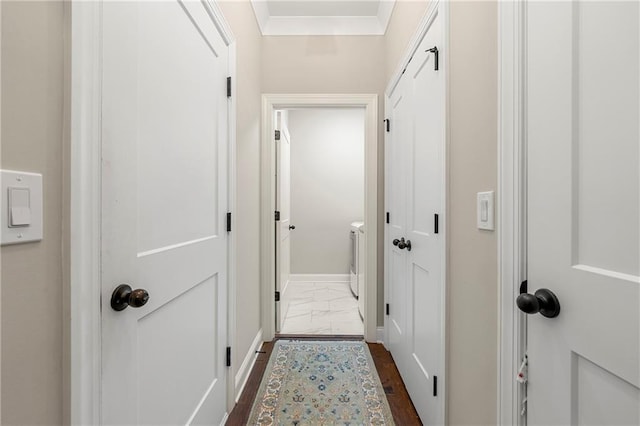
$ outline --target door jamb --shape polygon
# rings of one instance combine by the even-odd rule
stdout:
[[[499,120],[498,175],[499,193],[497,214],[498,224],[499,296],[498,401],[498,424],[526,425],[526,415],[521,415],[526,394],[526,385],[518,384],[515,379],[526,350],[526,318],[517,308],[515,303],[520,283],[526,279],[527,269],[526,205],[527,201],[526,162],[526,29],[525,22],[526,6],[523,0],[499,3]]]
[[[69,360],[64,367],[69,385],[69,399],[66,403],[70,414],[70,424],[100,424],[101,416],[101,236],[101,137],[102,65],[102,1],[82,2],[72,1],[71,6],[71,72],[70,163],[70,184],[69,199],[70,213],[69,332],[70,339],[69,346],[64,348],[64,358]],[[213,0],[204,0],[204,4],[229,50],[229,74],[235,88],[236,66],[235,39],[218,5]],[[229,208],[235,210],[235,141],[236,101],[232,95],[229,105],[228,139],[229,149],[228,181],[229,189]],[[228,279],[228,338],[232,344],[235,337],[235,313],[233,309],[236,289],[234,272],[235,260],[235,236],[232,232],[229,236]],[[227,412],[234,403],[233,387],[234,366],[227,370]]]
[[[365,107],[365,223],[367,223],[367,236],[365,266],[366,270],[366,285],[364,322],[365,326],[364,335],[366,341],[377,342],[377,232],[378,216],[377,212],[378,138],[378,94],[262,94],[262,119],[261,162],[261,223],[260,228],[261,250],[260,261],[262,321],[263,340],[270,341],[275,337],[275,305],[274,301],[275,283],[275,236],[273,230],[275,203],[275,154],[273,113],[276,109],[299,108],[330,108]]]

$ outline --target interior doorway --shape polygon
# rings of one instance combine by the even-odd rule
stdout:
[[[281,110],[334,109],[349,109],[358,108],[364,111],[364,213],[362,221],[374,225],[367,228],[363,251],[364,295],[362,314],[363,318],[363,334],[366,341],[377,342],[378,285],[377,263],[378,221],[378,136],[379,115],[377,95],[373,94],[263,94],[262,113],[261,186],[261,280],[262,308],[261,317],[263,340],[268,341],[276,336],[276,305],[280,303],[274,300],[279,296],[276,292],[276,236],[274,231],[276,206],[276,127],[275,112]]]
[[[274,111],[275,173],[275,280],[276,284],[275,329],[282,335],[363,335],[365,287],[364,254],[366,237],[364,168],[365,134],[365,107],[292,108]]]

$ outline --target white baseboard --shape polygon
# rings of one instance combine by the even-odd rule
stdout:
[[[246,384],[257,357],[256,351],[260,350],[263,344],[262,335],[262,329],[260,329],[254,339],[235,377],[235,401],[237,403],[242,392]]]
[[[377,327],[376,333],[376,337],[377,343],[383,344],[384,346],[384,326],[382,327]]]
[[[220,426],[224,426],[226,423],[228,419],[229,415],[226,411],[225,414],[220,424]]]
[[[350,274],[291,274],[289,281],[292,282],[350,282]]]

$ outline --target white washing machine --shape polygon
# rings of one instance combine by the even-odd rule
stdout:
[[[364,226],[364,222],[353,222],[351,225],[350,236],[351,248],[350,271],[350,285],[351,291],[354,297],[358,298],[358,282],[359,270],[358,268],[359,264],[359,255],[358,250],[359,246],[358,242],[360,235],[360,228]]]

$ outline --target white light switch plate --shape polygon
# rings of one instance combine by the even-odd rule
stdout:
[[[42,175],[34,173],[3,170],[0,173],[1,185],[0,200],[1,244],[3,245],[24,243],[43,240],[43,182]],[[10,227],[12,218],[15,225]],[[19,191],[24,188],[29,191]]]
[[[489,191],[487,192],[481,192],[477,193],[477,225],[478,229],[487,230],[494,230],[494,191]]]

